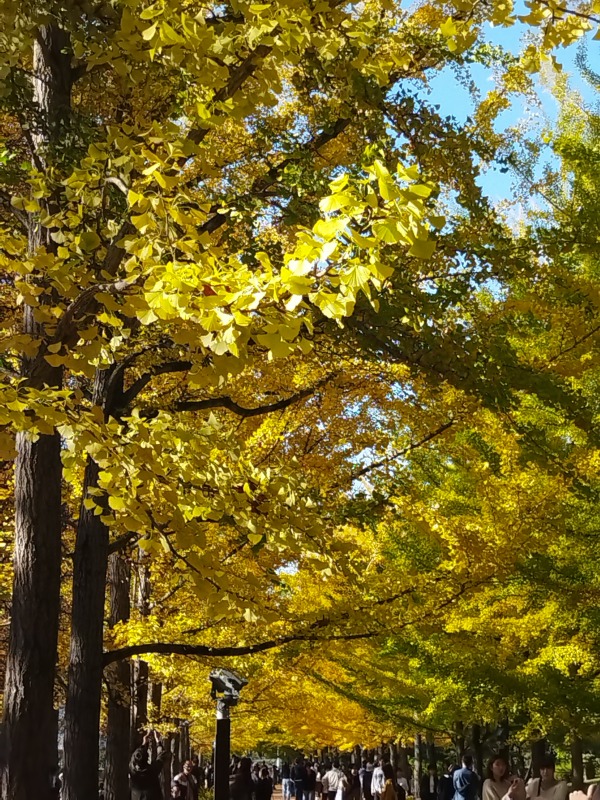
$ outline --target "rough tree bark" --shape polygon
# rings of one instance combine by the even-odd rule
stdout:
[[[34,443],[24,434],[18,434],[15,479],[15,525],[14,570],[11,621],[7,658],[4,702],[1,777],[2,797],[6,800],[29,800],[32,796],[45,800],[51,793],[51,777],[57,766],[56,730],[53,696],[60,604],[61,531],[61,463],[59,434],[41,435]],[[61,140],[70,115],[72,80],[70,39],[57,25],[48,25],[38,30],[33,49],[32,70],[33,97],[32,140],[38,166],[44,169],[48,150]],[[43,344],[36,358],[23,358],[22,374],[29,386],[59,388],[62,384],[62,370],[47,365]],[[42,229],[34,215],[29,218],[29,250],[33,253],[43,245],[51,252],[54,245],[50,238],[51,229]],[[23,332],[44,341],[45,329],[35,320],[33,308],[25,306]],[[33,771],[25,753],[36,753],[36,767]]]
[[[104,784],[106,800],[129,800],[128,764],[129,760],[131,689],[130,661],[124,660],[111,665],[107,668],[106,677],[108,686],[106,764]],[[110,595],[109,627],[113,627],[118,623],[128,620],[130,616],[130,598],[131,572],[129,559],[118,553],[114,553],[109,557],[108,572],[108,584]]]
[[[65,714],[65,754],[63,800],[90,800],[98,795],[99,749],[99,732],[103,666],[103,639],[105,594],[108,559],[109,532],[101,517],[85,507],[84,502],[88,495],[88,489],[98,487],[99,466],[90,458],[86,466],[83,492],[78,524],[74,558],[71,642],[68,687]],[[97,370],[94,391],[94,403],[102,407],[111,370]]]

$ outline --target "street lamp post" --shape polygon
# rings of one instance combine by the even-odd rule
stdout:
[[[248,683],[245,679],[230,670],[220,669],[211,672],[209,678],[212,684],[211,696],[216,702],[216,730],[214,760],[214,800],[229,800],[230,729],[230,709],[238,703],[240,690]]]

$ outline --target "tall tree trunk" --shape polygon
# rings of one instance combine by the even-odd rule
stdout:
[[[436,764],[436,758],[435,741],[434,736],[432,732],[428,731],[426,734],[426,747],[427,759],[429,764]]]
[[[106,760],[104,787],[106,800],[129,800],[128,764],[129,758],[131,689],[130,661],[122,660],[110,665],[106,672],[108,687]],[[108,569],[108,583],[110,594],[110,603],[109,626],[113,627],[118,623],[128,620],[130,616],[130,598],[131,572],[129,559],[117,553],[113,553],[109,558]]]
[[[414,751],[414,773],[413,777],[414,785],[414,795],[417,800],[420,798],[420,784],[422,773],[422,738],[420,733],[415,734]]]
[[[583,752],[583,747],[581,738],[573,731],[572,733],[571,750],[571,755],[573,782],[573,789],[578,790],[583,789],[585,780],[584,775]]]
[[[98,515],[84,505],[89,489],[98,487],[99,466],[90,457],[86,466],[81,509],[79,515],[74,558],[71,641],[68,688],[65,715],[65,759],[63,800],[91,800],[98,796],[99,752],[99,731],[103,668],[103,640],[105,595],[108,558],[109,530]],[[102,407],[111,370],[97,370],[94,391],[94,403]],[[104,503],[103,498],[93,498],[99,503]]]
[[[143,731],[148,723],[149,674],[147,662],[142,659],[136,658],[132,666],[132,680],[131,735],[130,745],[132,750],[140,746],[143,736]],[[148,567],[146,554],[140,549],[139,553],[137,575],[137,591],[136,604],[138,611],[142,617],[148,616],[150,612],[150,601],[151,593],[150,572]]]
[[[475,770],[480,777],[483,777],[484,773],[483,754],[483,748],[481,736],[481,728],[479,724],[473,724],[472,729],[472,741],[473,751]]]
[[[411,776],[411,772],[410,765],[408,757],[408,749],[404,746],[400,746],[398,752],[398,760],[399,766],[402,770],[405,778],[410,782]]]
[[[16,443],[14,568],[11,621],[7,656],[2,730],[1,789],[4,800],[29,800],[34,797],[44,800],[50,796],[52,777],[57,767],[56,725],[53,699],[60,605],[61,531],[61,442],[56,432],[31,441],[25,433],[18,434]],[[72,77],[69,35],[55,25],[48,25],[39,30],[34,40],[32,65],[33,105],[35,111],[33,139],[38,166],[45,167],[46,153],[50,147],[61,140],[70,112]],[[37,356],[22,359],[22,373],[28,385],[37,389],[62,387],[62,368],[51,368],[44,358],[45,348],[43,343]],[[29,220],[29,251],[34,254],[42,244],[52,253],[55,246],[50,237],[51,230],[40,226],[32,215]],[[44,342],[44,326],[36,321],[34,308],[25,306],[23,332]],[[36,768],[32,769],[26,753],[35,753]]]
[[[160,778],[162,791],[165,798],[169,796],[171,788],[172,779],[176,773],[174,773],[171,759],[166,759]],[[165,752],[172,752],[172,735],[170,734],[164,738],[163,745]]]
[[[394,770],[394,775],[398,765],[398,760],[397,747],[394,741],[389,743],[389,757],[390,763]]]
[[[455,723],[455,732],[454,741],[456,752],[457,758],[457,762],[460,764],[465,751],[465,743],[464,726],[463,722],[460,721]]]

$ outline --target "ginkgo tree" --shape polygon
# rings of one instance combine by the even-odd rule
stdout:
[[[462,185],[462,167],[485,143],[466,132],[455,134],[411,95],[410,84],[451,62],[487,56],[477,43],[485,13],[478,4],[456,3],[454,13],[434,2],[408,12],[389,0],[352,4],[335,0],[219,3],[114,1],[106,3],[7,2],[1,8],[0,65],[3,152],[0,165],[4,326],[2,365],[2,457],[15,459],[15,565],[4,711],[3,796],[22,800],[39,792],[55,765],[53,695],[60,605],[64,483],[82,498],[75,526],[65,746],[65,797],[88,800],[96,790],[106,571],[109,552],[141,536],[148,551],[198,548],[199,556],[184,557],[200,594],[210,592],[217,542],[206,538],[214,525],[244,532],[254,546],[266,540],[281,560],[305,549],[317,566],[325,532],[305,481],[285,457],[266,468],[247,457],[230,419],[248,419],[309,402],[336,375],[297,371],[273,390],[261,381],[277,358],[296,364],[338,343],[332,333],[361,303],[361,324],[400,263],[409,264],[412,280],[424,284],[446,219],[436,204],[440,183]],[[536,1],[530,23],[544,25],[545,47],[572,42],[594,19],[576,8],[547,14]],[[409,324],[443,316],[458,284],[438,303],[424,291],[403,298]],[[451,142],[463,161],[458,176],[452,174],[453,156],[435,164],[422,151]],[[246,406],[231,391],[251,376],[256,389]],[[493,22],[510,24],[510,9],[502,2],[488,12]],[[34,775],[19,755],[30,749],[38,754],[39,768]]]

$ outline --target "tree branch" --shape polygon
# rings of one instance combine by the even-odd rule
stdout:
[[[442,425],[437,429],[429,433],[420,440],[409,444],[406,448],[396,452],[390,456],[367,465],[350,475],[351,480],[357,479],[377,468],[384,466],[397,459],[422,446],[443,433],[455,424],[456,420],[450,420]]]
[[[145,654],[156,654],[213,657],[230,657],[254,654],[276,648],[292,642],[347,641],[371,638],[382,634],[382,631],[369,631],[365,632],[325,636],[305,635],[293,635],[245,646],[215,647],[201,645],[161,642],[132,645],[103,653],[103,662],[105,667],[117,661]]]
[[[188,371],[193,365],[191,361],[175,360],[153,366],[145,373],[138,378],[123,394],[122,403],[123,408],[128,408],[135,399],[154,377],[158,375],[171,373]]]
[[[380,636],[388,636],[393,633],[387,625],[380,629],[353,633],[324,635],[311,633],[286,636],[245,646],[214,647],[202,645],[162,642],[132,645],[110,651],[105,651],[103,658],[104,666],[130,657],[149,654],[178,655],[208,657],[231,657],[255,654],[279,647],[292,642],[323,642],[363,640]],[[474,588],[485,583],[483,579],[472,584],[465,582],[461,583],[457,591],[437,606],[436,611],[445,609],[461,597],[470,588]],[[414,624],[416,620],[408,619],[403,621],[396,631],[404,629]],[[405,592],[401,592],[398,596],[402,596]]]
[[[133,543],[139,538],[140,534],[134,532],[130,532],[119,537],[109,544],[108,551],[109,555],[114,553],[119,552],[127,547],[128,545]]]
[[[252,417],[284,410],[293,404],[314,394],[317,388],[309,388],[298,392],[291,396],[271,404],[250,408],[243,407],[229,397],[208,398],[203,400],[178,401],[172,406],[173,410],[180,411],[196,411],[217,408],[223,408],[244,418],[250,418]]]
[[[94,285],[82,291],[80,295],[74,300],[70,304],[59,321],[52,342],[56,343],[65,339],[69,334],[74,323],[81,315],[85,313],[90,306],[94,302],[95,296],[99,293],[117,294],[134,285],[135,280],[126,279],[110,283],[100,284]]]

